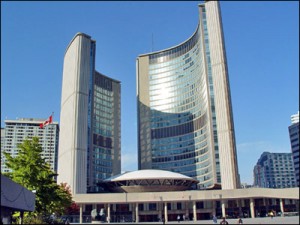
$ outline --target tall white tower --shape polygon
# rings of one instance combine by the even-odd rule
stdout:
[[[120,93],[121,89],[120,82],[104,75],[95,70],[95,56],[96,42],[88,35],[81,33],[77,33],[67,48],[64,59],[60,122],[61,123],[58,162],[58,182],[65,182],[71,186],[72,193],[76,193],[98,192],[99,190],[97,183],[104,179],[120,173],[121,169],[120,119]]]

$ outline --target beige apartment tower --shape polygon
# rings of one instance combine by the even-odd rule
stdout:
[[[68,46],[64,58],[60,121],[60,136],[58,160],[58,182],[65,182],[71,186],[71,190],[73,194],[93,192],[99,192],[98,182],[121,172],[121,152],[120,109],[121,105],[120,98],[121,89],[120,82],[110,78],[100,73],[95,70],[95,58],[96,42],[89,36],[83,33],[77,33]]]
[[[226,189],[234,189],[239,187],[239,179],[235,139],[231,100],[227,65],[219,1],[207,1],[199,6],[199,22],[195,32],[189,39],[178,45],[167,49],[138,56],[136,63],[137,71],[138,134],[138,169],[159,169],[177,172],[199,180],[199,189],[219,188]]]

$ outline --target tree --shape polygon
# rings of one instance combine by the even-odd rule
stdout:
[[[56,201],[52,201],[50,204],[51,209],[48,209],[54,211],[57,215],[61,215],[65,214],[67,210],[72,204],[72,197],[70,187],[67,183],[61,183],[56,191],[56,197],[57,197]]]
[[[67,188],[67,184],[58,185],[53,178],[58,175],[52,171],[51,172],[50,166],[41,156],[42,148],[37,137],[33,137],[32,140],[27,139],[22,143],[18,146],[19,150],[17,157],[13,157],[8,153],[3,152],[7,160],[6,165],[8,168],[12,169],[12,172],[4,174],[8,176],[17,183],[32,191],[35,190],[36,192],[36,200],[35,215],[48,215],[54,213],[59,215],[63,214],[66,209],[70,206],[72,202],[72,198],[71,193]]]
[[[66,215],[75,215],[79,213],[80,209],[78,205],[73,201],[72,202],[71,206],[68,207],[66,211]]]

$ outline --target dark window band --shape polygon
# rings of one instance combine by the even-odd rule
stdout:
[[[205,114],[200,117],[194,120],[187,123],[175,126],[168,127],[155,129],[151,129],[151,137],[152,139],[156,139],[172,137],[181,135],[193,132],[202,128],[206,123],[206,114]]]

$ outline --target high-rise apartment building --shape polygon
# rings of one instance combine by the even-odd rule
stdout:
[[[51,170],[57,171],[58,140],[59,136],[59,127],[58,122],[53,122],[43,128],[40,128],[40,124],[44,122],[46,119],[26,118],[22,118],[14,120],[5,120],[5,128],[1,129],[1,172],[10,172],[11,170],[7,168],[5,164],[6,160],[2,152],[6,152],[11,154],[14,157],[18,155],[18,145],[22,143],[26,138],[30,139],[33,137],[38,137],[43,150],[42,152],[42,156],[50,165]],[[3,140],[2,138],[3,134]]]
[[[231,99],[223,33],[219,1],[207,1],[199,6],[199,24],[194,33],[189,39],[178,45],[167,49],[138,56],[136,64],[137,70],[138,129],[138,169],[160,169],[174,171],[195,178],[200,181],[200,188],[211,188],[220,186],[224,189],[233,189],[239,187],[239,179]]]
[[[68,46],[64,58],[63,75],[61,105],[60,124],[60,136],[58,166],[58,182],[66,182],[71,188],[73,194],[80,193],[95,192],[99,191],[97,183],[102,180],[117,174],[121,173],[121,144],[120,129],[121,101],[120,97],[121,87],[120,82],[103,75],[95,70],[95,58],[96,42],[88,35],[81,33],[77,33]]]
[[[291,116],[291,119],[292,125],[288,126],[290,139],[291,148],[293,159],[294,166],[296,179],[297,181],[297,186],[299,187],[299,147],[299,110],[298,113]]]
[[[1,128],[1,151],[2,153],[2,149],[4,145],[5,135],[5,128]]]
[[[254,186],[266,188],[285,188],[296,187],[296,182],[293,163],[292,157],[292,153],[276,153],[264,152],[261,156],[254,168]]]
[[[299,110],[298,113],[291,115],[291,122],[292,124],[299,123]]]

